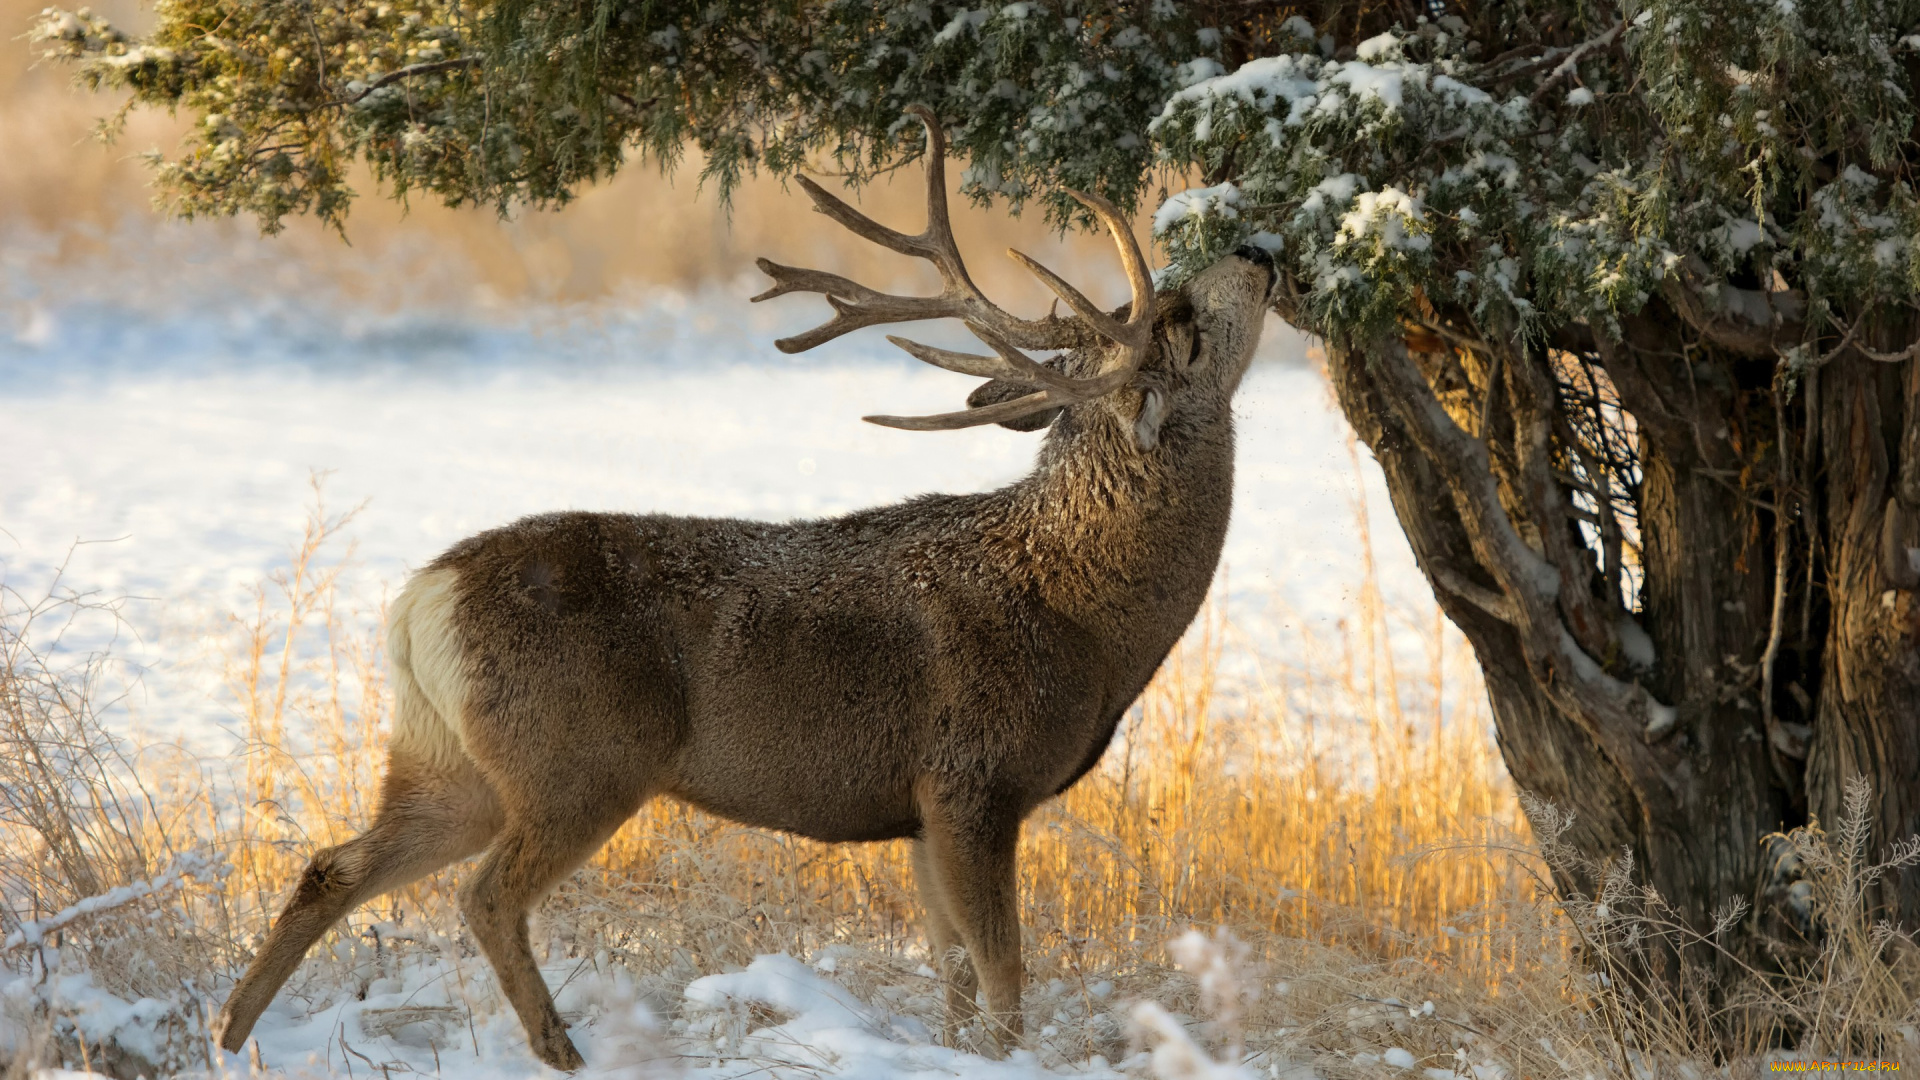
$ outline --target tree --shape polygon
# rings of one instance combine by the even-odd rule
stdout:
[[[162,196],[182,215],[254,213],[269,232],[295,212],[340,224],[349,209],[348,166],[361,161],[400,198],[423,191],[452,203],[553,205],[636,156],[669,166],[691,145],[722,195],[748,171],[792,172],[828,158],[859,180],[914,158],[922,144],[903,107],[928,103],[945,122],[975,199],[1039,200],[1056,223],[1076,223],[1064,186],[1096,190],[1132,209],[1154,185],[1203,180],[1159,205],[1154,228],[1178,275],[1245,241],[1268,246],[1282,266],[1281,315],[1324,341],[1341,407],[1383,466],[1399,519],[1441,606],[1471,641],[1484,669],[1502,752],[1518,784],[1578,814],[1567,840],[1599,864],[1631,848],[1650,883],[1694,922],[1778,884],[1767,835],[1839,811],[1849,776],[1874,782],[1882,838],[1920,833],[1920,261],[1913,90],[1920,67],[1920,4],[1912,0],[1519,0],[1305,0],[1301,3],[1051,0],[984,7],[878,0],[655,2],[392,0],[161,0],[153,33],[134,41],[87,13],[44,15],[35,35],[88,81],[198,118],[185,152],[155,163]],[[1920,876],[1885,878],[1874,903],[1910,926],[1920,918]],[[1574,868],[1558,886],[1592,893],[1592,876]]]

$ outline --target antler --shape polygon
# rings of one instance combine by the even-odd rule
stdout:
[[[947,207],[944,134],[935,114],[924,105],[913,105],[906,111],[920,119],[927,131],[928,222],[922,233],[911,236],[878,224],[805,177],[796,178],[820,211],[860,236],[895,251],[931,261],[943,280],[942,292],[928,297],[885,294],[834,273],[780,265],[762,257],[756,264],[776,282],[772,288],[752,298],[755,303],[796,291],[820,292],[835,310],[835,317],[813,330],[774,342],[784,353],[802,352],[856,329],[879,324],[957,317],[996,355],[982,356],[946,350],[889,335],[888,340],[920,360],[948,370],[1035,387],[1031,395],[981,408],[923,417],[867,416],[868,422],[911,430],[944,430],[1005,421],[1107,394],[1126,385],[1149,353],[1156,299],[1145,259],[1126,219],[1108,199],[1070,189],[1066,190],[1110,229],[1131,287],[1132,298],[1125,321],[1101,310],[1077,289],[1025,254],[1011,250],[1007,253],[1047,285],[1076,314],[1074,318],[1019,319],[989,301],[970,278],[953,237]],[[1100,374],[1084,379],[1062,375],[1025,355],[1020,348],[1061,349],[1093,344],[1102,338],[1122,347]]]

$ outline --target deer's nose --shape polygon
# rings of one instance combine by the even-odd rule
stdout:
[[[1265,270],[1266,286],[1270,291],[1278,279],[1278,272],[1272,252],[1264,248],[1249,244],[1238,246],[1233,254]]]

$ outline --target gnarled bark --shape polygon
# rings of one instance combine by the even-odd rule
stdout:
[[[1566,840],[1598,866],[1631,848],[1644,880],[1699,929],[1729,902],[1783,896],[1765,838],[1816,816],[1833,821],[1848,777],[1865,776],[1879,793],[1881,842],[1920,832],[1920,495],[1920,374],[1843,345],[1801,389],[1782,377],[1778,359],[1751,355],[1747,338],[1702,332],[1701,313],[1654,303],[1608,332],[1572,326],[1547,345],[1456,320],[1452,340],[1484,343],[1452,352],[1427,335],[1413,339],[1442,352],[1417,354],[1398,336],[1328,343],[1329,373],[1344,411],[1382,466],[1399,520],[1442,608],[1473,645],[1486,677],[1498,742],[1516,783],[1576,814]],[[1566,420],[1581,408],[1558,375],[1573,357],[1605,375],[1616,398],[1614,420],[1633,441],[1632,509],[1639,532],[1638,590],[1623,587],[1619,534],[1604,473]],[[1883,916],[1920,924],[1920,884],[1911,873],[1885,880],[1875,900]],[[1749,944],[1789,923],[1764,912],[1746,924]],[[1556,884],[1591,896],[1600,884],[1576,868]]]
[[[1920,392],[1920,370],[1912,360],[1899,365],[1875,363],[1860,357],[1842,357],[1827,365],[1812,388],[1818,472],[1813,487],[1824,567],[1823,582],[1829,607],[1818,672],[1820,685],[1806,770],[1808,808],[1824,822],[1839,820],[1846,780],[1857,775],[1870,779],[1879,798],[1875,834],[1882,841],[1920,833],[1920,594],[1920,555]],[[1909,928],[1920,921],[1920,871],[1910,870],[1880,880],[1870,901]]]

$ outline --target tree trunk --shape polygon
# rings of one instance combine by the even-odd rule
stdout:
[[[1818,675],[1820,685],[1806,770],[1806,794],[1809,810],[1827,825],[1840,820],[1847,780],[1860,776],[1872,783],[1877,802],[1870,859],[1878,860],[1885,844],[1920,832],[1920,647],[1920,450],[1920,363],[1883,364],[1856,357],[1840,357],[1809,383],[1820,473],[1812,485],[1817,520],[1823,524],[1816,552],[1826,566],[1822,577],[1829,606]],[[1869,899],[1876,911],[1911,928],[1920,920],[1920,870],[1910,868],[1880,880]]]
[[[1380,462],[1401,525],[1441,607],[1471,642],[1485,674],[1499,746],[1518,787],[1575,814],[1563,841],[1584,857],[1557,870],[1559,889],[1595,896],[1607,867],[1631,851],[1637,881],[1655,886],[1675,912],[1703,932],[1730,902],[1757,903],[1760,917],[1745,921],[1746,949],[1807,925],[1803,913],[1773,910],[1790,896],[1766,838],[1808,819],[1837,820],[1848,778],[1865,777],[1879,800],[1874,849],[1920,831],[1920,459],[1920,374],[1843,351],[1797,388],[1776,376],[1777,365],[1714,342],[1658,299],[1606,338],[1575,327],[1548,347],[1509,333],[1477,336],[1511,344],[1450,349],[1431,338],[1328,342],[1328,371],[1345,414]],[[1873,899],[1881,916],[1920,924],[1920,883],[1912,872],[1885,880]],[[1612,425],[1631,462],[1608,467],[1597,455],[1589,421]]]

